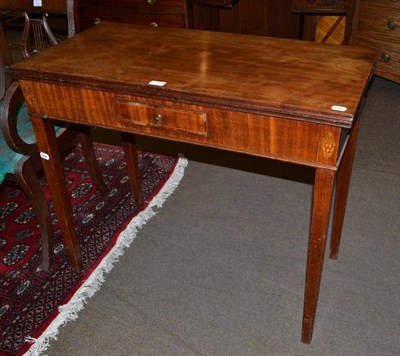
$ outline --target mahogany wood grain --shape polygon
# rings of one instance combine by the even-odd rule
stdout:
[[[149,28],[127,24],[102,23],[83,32],[78,36],[62,43],[23,64],[16,64],[14,68],[19,78],[45,82],[59,83],[96,89],[111,89],[115,92],[150,96],[154,98],[238,110],[242,108],[247,112],[266,114],[277,113],[294,118],[340,126],[350,127],[371,72],[376,54],[374,50],[357,47],[343,47],[255,36],[239,36],[234,34],[167,28]],[[149,85],[150,80],[165,81],[166,85],[161,88]],[[334,105],[345,107],[345,111],[331,110]],[[101,37],[108,45],[104,46],[97,41]],[[80,53],[72,57],[68,53]],[[328,82],[330,90],[324,90]],[[124,52],[124,56],[116,55]]]
[[[101,127],[115,129],[157,137],[166,138],[239,152],[315,166],[335,166],[338,153],[339,128],[335,126],[321,126],[316,123],[286,119],[269,115],[251,114],[245,112],[220,109],[213,109],[203,106],[191,105],[152,99],[151,102],[153,106],[150,117],[148,106],[136,105],[149,103],[149,99],[120,94],[108,93],[97,90],[60,86],[55,84],[31,83],[30,87],[38,97],[49,98],[47,102],[40,100],[36,102],[35,107],[36,112],[45,112],[50,117],[68,121],[95,125]],[[324,146],[320,144],[325,139],[329,145],[333,139],[333,150],[329,156],[323,154]],[[154,121],[157,112],[163,116],[163,124],[159,126]],[[125,106],[130,105],[134,107],[135,111]],[[60,91],[64,92],[62,96],[58,95]],[[71,106],[71,98],[75,104]],[[245,136],[246,140],[241,139]]]
[[[305,343],[310,343],[312,337],[316,310],[318,299],[325,249],[327,228],[331,203],[331,197],[333,192],[335,172],[330,170],[318,169],[316,171],[313,196],[313,204],[311,222],[310,237],[308,251],[305,291],[303,315],[302,340]]]
[[[333,46],[289,40],[189,30],[102,23],[23,63],[12,66],[11,73],[20,79],[29,111],[33,115],[39,148],[50,156],[44,165],[56,206],[72,265],[79,268],[80,256],[73,227],[69,201],[62,183],[63,174],[49,121],[54,119],[97,126],[121,131],[128,163],[133,193],[140,206],[142,201],[136,150],[132,134],[157,137],[228,150],[315,167],[316,171],[306,277],[302,340],[307,343],[311,341],[319,292],[329,215],[336,172],[339,167],[337,202],[334,213],[338,227],[336,235],[340,234],[349,182],[356,135],[357,116],[373,71],[376,52],[370,49],[342,46]],[[165,82],[162,86],[150,84],[153,80]],[[346,140],[340,140],[349,130],[352,135]],[[341,156],[343,168],[339,168]]]
[[[344,220],[347,200],[349,189],[352,167],[360,121],[358,118],[355,122],[350,133],[349,141],[343,155],[342,160],[337,173],[337,181],[335,195],[335,207],[333,217],[329,257],[332,259],[337,259],[339,250],[340,242]]]

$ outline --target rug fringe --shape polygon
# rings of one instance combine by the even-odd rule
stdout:
[[[188,164],[188,160],[181,155],[174,170],[170,177],[156,196],[152,200],[146,208],[133,218],[125,230],[121,232],[114,247],[103,259],[85,282],[77,291],[68,303],[63,305],[59,306],[59,314],[46,329],[39,338],[26,337],[26,341],[32,343],[32,347],[23,355],[30,356],[35,356],[39,355],[48,348],[51,339],[57,340],[57,336],[59,327],[66,324],[69,320],[77,320],[79,311],[84,308],[88,298],[90,298],[98,291],[105,280],[105,274],[110,272],[114,265],[123,254],[125,250],[129,247],[135,238],[137,233],[147,221],[157,213],[157,209],[161,208],[165,201],[174,191],[178,186],[184,174],[184,170]]]

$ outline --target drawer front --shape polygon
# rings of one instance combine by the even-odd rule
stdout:
[[[184,7],[183,0],[82,0],[78,3],[83,6],[88,6],[93,8],[100,7],[112,7],[120,9],[121,12],[128,11],[132,11],[132,10],[141,12],[145,11],[181,11]]]
[[[148,136],[200,145],[303,164],[313,166],[336,167],[339,149],[340,128],[321,124],[278,117],[188,104],[81,88],[34,82],[21,81],[28,108],[30,113],[64,121],[79,123]]]
[[[357,29],[357,35],[377,40],[399,44],[400,32],[400,1],[398,2],[393,2],[393,4],[399,4],[392,8],[388,8],[383,6],[380,6],[366,2],[360,2]],[[391,0],[387,0],[388,4]]]
[[[192,2],[190,3],[209,5],[219,7],[227,7],[229,8],[236,4],[239,0],[189,0]]]
[[[131,12],[125,11],[115,8],[87,8],[83,6],[80,9],[80,20],[82,29],[88,28],[102,21],[113,22],[120,22],[129,23],[152,26],[160,26],[184,28],[186,25],[184,13],[139,13],[132,11]]]
[[[180,107],[146,104],[139,102],[116,99],[115,102],[117,120],[131,127],[138,126],[153,129],[155,133],[173,137],[177,134],[192,135],[208,137],[207,113],[203,111],[183,109]]]
[[[79,4],[79,11],[81,28],[86,29],[102,21],[131,23],[154,26],[178,27],[182,28],[187,27],[187,21],[186,8],[184,0],[120,0],[116,1],[106,0],[82,0]]]
[[[378,50],[379,54],[375,69],[375,74],[394,81],[400,83],[400,44],[389,43],[377,40],[373,40],[360,36],[356,36],[353,42],[356,45],[369,47]]]

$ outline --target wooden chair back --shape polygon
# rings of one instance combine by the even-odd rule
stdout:
[[[46,48],[45,39],[46,35],[51,45],[56,45],[59,41],[54,34],[49,25],[47,20],[49,12],[61,13],[65,13],[67,17],[67,22],[68,38],[74,36],[77,31],[77,20],[78,4],[77,0],[46,0],[40,2],[41,6],[31,6],[27,9],[24,10],[25,24],[21,44],[22,57],[27,58],[32,54],[29,51],[29,41],[32,33],[33,35],[33,52],[40,52]],[[17,0],[23,2],[26,0]],[[37,15],[39,12],[39,18]]]
[[[21,87],[18,81],[11,82],[8,77],[8,68],[11,63],[11,58],[3,29],[0,22],[0,117],[0,143],[1,157],[4,161],[0,162],[1,175],[17,181],[31,203],[37,217],[42,237],[42,266],[43,270],[49,270],[54,256],[52,221],[49,209],[37,174],[42,171],[41,160],[31,127],[29,127],[24,138],[29,138],[26,140],[20,136],[21,116],[30,121],[29,116],[25,109],[26,115],[22,115],[24,99]],[[78,28],[76,20],[77,8],[77,0],[43,0],[42,6],[34,8],[32,0],[2,0],[0,4],[0,11],[23,11],[25,16],[24,40],[22,46],[24,58],[30,55],[27,48],[27,39],[32,29],[35,39],[39,41],[39,50],[43,44],[42,30],[50,37],[53,35],[47,22],[47,12],[67,13],[68,37],[73,36]],[[69,146],[78,140],[81,144],[83,155],[88,166],[88,171],[99,191],[104,193],[107,189],[95,158],[93,144],[88,127],[79,126],[73,129],[63,127],[57,129],[57,136],[60,152],[64,153]],[[32,15],[40,13],[41,17],[35,19]],[[53,44],[59,42],[55,39],[49,41]]]
[[[295,12],[318,13],[319,14],[346,14],[348,10],[348,0],[292,0],[291,7],[292,5],[292,11]]]
[[[291,7],[293,12],[298,13],[302,16],[301,27],[302,39],[314,41],[316,40],[316,30],[318,23],[317,17],[333,17],[328,15],[334,15],[337,17],[333,23],[328,25],[331,27],[327,32],[322,43],[344,22],[343,29],[340,29],[343,39],[342,44],[349,44],[351,35],[352,22],[355,0],[291,0]]]

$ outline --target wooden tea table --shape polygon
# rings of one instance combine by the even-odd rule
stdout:
[[[61,163],[52,125],[52,119],[98,126],[123,132],[123,144],[130,171],[133,193],[139,204],[143,203],[134,134],[163,138],[310,166],[316,169],[305,288],[302,341],[309,344],[311,340],[320,284],[333,187],[336,179],[335,205],[330,250],[330,258],[337,258],[359,122],[358,114],[373,70],[376,53],[370,49],[342,46],[332,46],[298,41],[232,34],[168,28],[149,28],[126,24],[102,23],[28,60],[12,66],[12,74],[20,80],[33,124],[50,189],[73,270],[79,270],[82,263]]]

